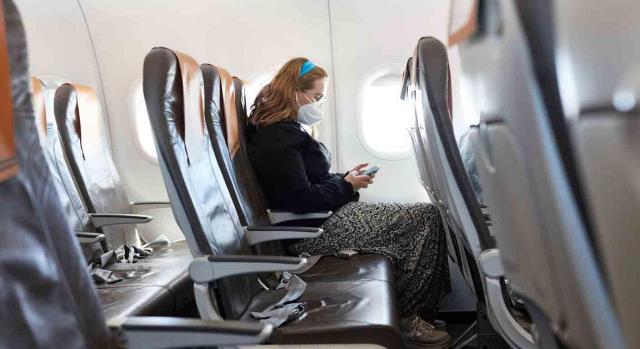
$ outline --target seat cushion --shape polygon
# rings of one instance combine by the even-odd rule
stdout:
[[[272,338],[273,342],[283,344],[323,344],[346,343],[368,343],[381,345],[387,348],[401,348],[401,343],[395,296],[392,283],[386,281],[372,280],[351,280],[349,281],[309,281],[306,289],[300,300],[306,304],[306,311],[301,317],[286,324],[277,329]],[[250,311],[260,311],[279,300],[283,293],[278,291],[264,291],[255,296],[250,304],[247,312],[243,315],[243,319],[250,319]]]
[[[340,258],[333,256],[324,256],[310,269],[299,276],[304,280],[308,282],[322,282],[337,281],[360,280],[376,280],[390,282],[394,281],[390,260],[384,256],[371,254],[360,254],[348,259]]]
[[[97,285],[98,292],[107,319],[121,316],[140,315],[172,315],[191,304],[194,299],[192,283],[188,275],[188,267],[192,259],[186,242],[182,241],[156,249],[153,255],[132,264],[111,264],[107,269],[113,271],[122,281],[112,284]]]

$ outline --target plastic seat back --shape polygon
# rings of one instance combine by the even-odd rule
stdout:
[[[461,45],[463,71],[474,84],[481,114],[481,125],[470,137],[486,202],[491,209],[493,227],[506,274],[512,285],[523,297],[536,326],[541,346],[552,348],[562,345],[575,348],[622,347],[619,330],[590,239],[589,224],[582,206],[578,181],[569,174],[574,162],[570,154],[562,150],[568,143],[568,139],[553,139],[563,124],[551,124],[550,115],[563,115],[557,91],[553,48],[552,1],[485,1],[479,9],[477,33]]]
[[[569,123],[570,129],[565,128],[565,133],[555,135],[573,141],[572,148],[577,164],[573,177],[582,179],[585,195],[585,203],[592,225],[592,237],[596,253],[609,289],[628,348],[640,348],[640,333],[636,330],[640,319],[640,300],[637,295],[640,283],[635,256],[640,248],[640,193],[637,188],[640,175],[640,107],[637,102],[640,97],[640,47],[636,44],[640,31],[640,4],[636,1],[621,0],[602,2],[589,0],[581,2],[578,9],[569,1],[554,1],[556,35],[555,50],[559,56],[558,67],[560,93],[565,106],[566,118],[557,114],[550,115],[552,123]]]

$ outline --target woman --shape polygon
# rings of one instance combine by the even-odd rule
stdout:
[[[422,348],[448,348],[449,336],[418,316],[418,312],[431,321],[435,318],[438,303],[450,290],[445,237],[441,220],[436,207],[430,204],[358,203],[358,191],[373,183],[373,178],[360,172],[368,164],[360,164],[345,174],[330,173],[331,154],[324,146],[305,131],[301,124],[311,126],[322,120],[322,104],[327,77],[326,71],[304,58],[294,58],[284,65],[270,83],[261,90],[252,107],[248,129],[249,153],[254,167],[271,207],[301,213],[330,210],[336,212],[322,224],[325,233],[319,238],[299,241],[291,246],[296,253],[326,254],[349,248],[362,253],[380,254],[390,258],[394,268],[403,332],[413,345]]]

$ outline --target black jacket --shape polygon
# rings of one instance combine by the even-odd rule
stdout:
[[[342,178],[342,174],[329,174],[331,155],[324,145],[311,137],[297,122],[286,121],[277,123],[264,127],[256,127],[250,124],[247,130],[249,155],[258,178],[262,186],[271,208],[287,210],[299,213],[330,210],[334,211],[350,201],[356,200],[358,196],[354,194],[352,185]]]

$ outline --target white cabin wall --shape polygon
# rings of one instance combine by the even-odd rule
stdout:
[[[233,74],[247,81],[270,71],[292,57],[305,56],[327,69],[330,75],[326,121],[320,125],[320,138],[334,153],[334,171],[343,171],[360,162],[369,162],[382,167],[374,185],[361,193],[364,201],[427,201],[427,196],[417,182],[415,165],[409,154],[401,160],[378,159],[363,146],[357,132],[358,95],[364,79],[371,70],[382,65],[395,64],[401,69],[421,36],[432,35],[446,42],[449,0],[407,0],[400,2],[389,0],[250,0],[234,1],[212,0],[143,0],[133,1],[57,0],[55,6],[45,6],[38,0],[17,0],[27,30],[32,74],[54,75],[95,87],[103,100],[103,109],[110,125],[112,151],[131,200],[165,200],[167,196],[157,164],[144,155],[137,143],[134,122],[134,92],[139,87],[144,56],[154,46],[170,47],[190,54],[201,63],[210,63],[227,68]],[[142,229],[143,233],[160,230],[175,239],[181,236],[173,221],[170,209],[153,212],[156,220]],[[470,115],[460,105],[459,98],[454,98],[454,124],[457,133],[464,132]],[[457,55],[452,51],[451,60],[454,94],[459,96]]]
[[[103,82],[110,114],[109,121],[112,126],[113,151],[131,200],[155,200],[167,198],[158,165],[143,155],[136,143],[136,129],[134,125],[134,90],[140,86],[144,57],[152,47],[161,46],[176,49],[191,55],[200,63],[209,63],[226,68],[233,74],[245,79],[270,71],[290,58],[303,55],[330,69],[330,50],[327,3],[323,1],[297,0],[206,1],[153,0],[141,1],[116,0],[106,1],[80,0],[86,15],[89,29],[93,38],[97,57],[103,76]],[[321,133],[330,147],[334,148],[331,130],[322,129]],[[159,212],[155,214],[163,223],[159,228],[166,226],[166,216]]]
[[[114,151],[131,195],[135,200],[166,198],[159,170],[156,164],[150,162],[137,150],[134,138],[135,129],[132,125],[132,89],[142,74],[143,59],[150,49],[156,46],[168,47],[190,54],[201,63],[211,63],[228,69],[232,74],[245,78],[271,69],[292,57],[305,55],[322,65],[330,66],[330,49],[329,45],[326,3],[312,0],[301,1],[297,0],[211,1],[204,0],[192,1],[164,0],[130,1],[124,0],[102,1],[81,0],[94,41],[99,64],[102,69],[105,89],[109,98],[110,122],[113,126]]]
[[[93,50],[80,7],[76,0],[56,0],[55,6],[45,6],[41,0],[20,0],[15,2],[22,16],[26,33],[30,67],[30,73],[34,76],[42,76],[46,75],[59,77],[67,80],[96,88],[101,99],[103,98],[100,77]]]
[[[402,202],[429,201],[425,191],[418,183],[416,166],[409,152],[403,159],[395,160],[383,159],[369,152],[358,135],[358,97],[365,81],[373,70],[383,65],[396,64],[400,75],[419,38],[423,36],[433,36],[446,43],[449,8],[449,1],[433,0],[405,0],[400,2],[391,0],[330,0],[333,36],[334,74],[337,100],[336,109],[339,162],[340,169],[346,170],[359,163],[366,162],[379,165],[381,169],[377,176],[374,184],[367,189],[361,191],[361,199],[368,201],[397,201]],[[393,115],[389,115],[389,123],[398,122]]]

